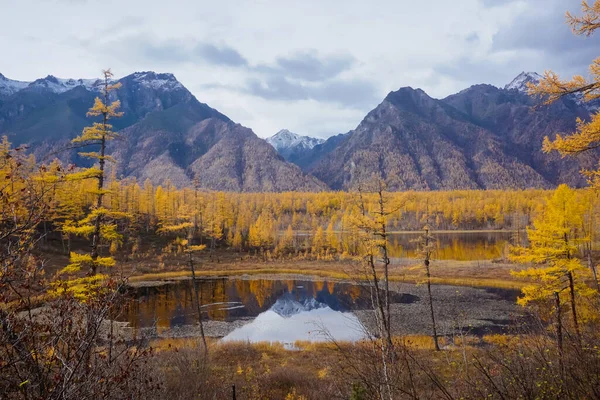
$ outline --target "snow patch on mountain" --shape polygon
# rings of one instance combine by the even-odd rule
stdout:
[[[535,72],[522,72],[508,84],[505,87],[506,90],[517,90],[521,92],[527,92],[528,88],[527,84],[530,83],[537,84],[543,77],[539,74]]]
[[[506,90],[517,89],[519,92],[528,93],[528,88],[527,84],[530,83],[537,84],[544,77],[535,72],[522,72],[505,87]],[[574,93],[565,97],[570,99],[580,106],[586,109],[590,113],[596,113],[600,108],[600,101],[596,101],[587,102],[584,98],[583,93]]]
[[[60,94],[81,86],[90,91],[100,91],[102,81],[98,79],[66,79],[58,78],[52,75],[48,75],[47,77],[39,79],[28,85],[29,88],[36,88],[47,89],[54,93]]]
[[[26,82],[8,79],[4,75],[0,74],[0,94],[9,95],[9,96],[23,89],[28,86],[31,82]]]
[[[274,135],[265,140],[274,147],[277,151],[288,150],[294,148],[306,150],[312,149],[317,145],[325,142],[324,139],[315,138],[307,136],[301,136],[286,129],[282,129]]]
[[[4,75],[0,74],[0,94],[8,95],[12,95],[26,88],[31,88],[41,90],[47,90],[57,94],[63,93],[78,87],[83,87],[89,91],[98,92],[102,89],[104,81],[100,79],[64,79],[49,75],[31,82],[25,82],[8,79]],[[149,71],[147,72],[137,72],[131,75],[134,81],[142,86],[156,90],[167,91],[185,89],[185,87],[177,80],[173,74],[167,73],[157,73]],[[121,78],[126,79],[127,77]]]
[[[185,89],[183,85],[177,80],[173,74],[169,73],[157,73],[150,71],[146,72],[137,72],[132,75],[134,81],[146,87],[151,88],[155,90],[170,90]]]

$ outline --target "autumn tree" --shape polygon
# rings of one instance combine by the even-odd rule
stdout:
[[[110,102],[110,93],[120,87],[120,83],[115,84],[110,81],[113,75],[110,69],[103,71],[103,80],[102,98],[96,97],[94,104],[86,114],[91,117],[101,117],[101,122],[94,122],[92,126],[84,128],[81,135],[71,141],[77,149],[92,146],[100,149],[98,151],[80,152],[80,156],[97,161],[98,167],[93,167],[83,170],[75,176],[79,179],[89,178],[96,180],[96,187],[93,193],[97,199],[90,212],[84,219],[64,226],[62,230],[68,233],[87,237],[91,236],[91,250],[89,254],[83,254],[71,253],[71,263],[62,271],[66,273],[74,273],[85,267],[89,268],[89,275],[96,275],[98,267],[111,267],[115,264],[113,257],[99,257],[99,250],[100,240],[103,239],[110,243],[119,243],[122,239],[122,235],[117,232],[117,226],[115,220],[129,217],[125,213],[108,209],[103,204],[104,195],[109,192],[105,189],[106,170],[106,161],[115,161],[106,152],[107,142],[118,137],[109,121],[114,118],[120,117],[124,114],[119,111],[121,101]]]
[[[589,237],[583,236],[582,226],[584,211],[584,204],[575,201],[575,192],[565,185],[560,185],[549,200],[543,214],[533,222],[533,227],[526,229],[530,243],[528,247],[512,247],[511,252],[511,260],[522,263],[532,263],[534,266],[523,271],[513,273],[517,276],[532,279],[533,283],[524,287],[522,291],[523,295],[518,301],[522,306],[534,301],[553,300],[556,321],[558,345],[562,348],[562,336],[563,324],[561,320],[562,293],[567,290],[574,330],[580,337],[580,321],[577,304],[577,298],[589,296],[595,292],[585,283],[589,276],[589,272],[583,265],[577,254],[581,245],[589,241]]]
[[[167,251],[178,254],[185,254],[187,258],[187,262],[191,272],[192,278],[192,288],[194,295],[197,311],[202,341],[204,346],[205,356],[208,352],[208,348],[204,331],[202,312],[202,306],[196,282],[196,273],[194,255],[195,254],[205,249],[206,245],[194,244],[195,234],[194,212],[189,205],[183,204],[178,210],[175,217],[159,221],[160,227],[157,232],[160,234],[174,237],[167,247]]]
[[[383,382],[380,392],[381,398],[387,397],[392,398],[391,370],[395,360],[394,344],[392,338],[389,281],[389,271],[390,259],[388,253],[388,236],[387,229],[388,217],[392,212],[389,208],[388,199],[386,194],[385,183],[382,179],[374,178],[374,181],[364,185],[359,185],[357,193],[357,206],[360,214],[354,216],[352,223],[360,230],[360,245],[361,251],[359,257],[365,267],[365,278],[373,287],[373,292],[372,300],[377,329],[380,337],[379,341]],[[374,201],[369,201],[370,197],[374,197]],[[383,268],[383,275],[379,270]]]
[[[148,350],[141,347],[134,347],[122,342],[117,344],[118,351],[113,352],[113,341],[106,337],[106,321],[121,295],[122,283],[110,279],[93,288],[93,294],[79,300],[71,290],[55,290],[62,284],[46,274],[46,262],[50,255],[40,256],[38,244],[46,233],[39,227],[57,215],[51,210],[56,204],[56,196],[69,182],[69,173],[55,163],[51,166],[36,166],[33,159],[25,155],[23,148],[10,149],[6,140],[0,146],[0,389],[1,397],[12,399],[35,399],[136,398],[153,390],[140,379],[144,363],[147,359]],[[76,283],[88,285],[98,278],[94,276],[76,279]]]
[[[429,218],[429,212],[426,213],[426,223],[421,234],[417,239],[418,252],[423,261],[423,266],[425,271],[426,283],[432,328],[432,337],[434,342],[435,350],[438,351],[440,350],[435,317],[431,287],[431,275],[430,266],[432,255],[435,249],[434,236],[430,233]],[[427,209],[429,208],[427,203]]]
[[[550,104],[565,96],[577,96],[587,102],[600,98],[600,56],[592,62],[589,68],[589,79],[579,74],[568,80],[562,80],[557,73],[546,71],[543,78],[537,85],[529,84],[529,94],[543,98],[546,104]],[[548,153],[557,150],[563,157],[576,155],[600,147],[600,112],[595,112],[588,122],[578,118],[575,133],[558,133],[554,139],[546,137],[543,143],[543,150]],[[600,0],[595,0],[592,5],[587,1],[582,1],[582,16],[575,16],[568,12],[566,13],[567,22],[571,27],[574,34],[578,35],[591,36],[600,26]],[[595,187],[600,187],[600,170],[590,171],[590,170],[583,171]]]

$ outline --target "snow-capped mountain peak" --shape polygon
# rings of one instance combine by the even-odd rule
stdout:
[[[23,82],[9,79],[0,73],[0,94],[10,96],[24,89],[29,88],[37,90],[49,91],[58,94],[64,93],[77,87],[84,87],[87,91],[97,92],[102,89],[103,80],[99,79],[65,79],[50,75],[36,80],[32,82]],[[130,79],[140,85],[151,89],[165,91],[180,90],[185,88],[175,77],[172,73],[157,73],[150,71],[145,72],[137,72],[119,80]]]
[[[530,83],[537,84],[543,77],[539,74],[535,72],[522,72],[508,84],[505,87],[506,90],[510,90],[514,89],[523,92],[527,92],[528,90],[527,84]]]
[[[82,86],[88,90],[92,91],[96,91],[100,90],[101,82],[99,79],[66,79],[58,78],[52,75],[47,75],[49,76],[37,80],[28,85],[28,87],[46,89],[58,94],[66,92],[80,86]]]
[[[185,89],[183,85],[177,80],[173,74],[169,73],[156,73],[152,71],[146,71],[142,72],[136,72],[131,75],[134,81],[143,86],[157,90],[168,90]]]
[[[301,136],[286,129],[282,129],[274,135],[265,140],[274,147],[278,151],[287,150],[295,148],[306,150],[314,148],[315,146],[324,142],[326,140],[305,136]]]
[[[29,82],[24,82],[15,80],[7,79],[4,75],[0,74],[0,95],[7,95],[9,96],[23,89],[29,85]]]

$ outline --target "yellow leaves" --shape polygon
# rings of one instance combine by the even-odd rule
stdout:
[[[317,376],[319,379],[323,379],[327,377],[328,376],[330,371],[328,367],[325,367],[317,371]]]
[[[285,400],[306,400],[308,399],[304,396],[300,395],[297,394],[296,388],[294,388],[286,395]]]
[[[182,223],[171,225],[164,225],[160,227],[157,231],[157,233],[162,234],[175,233],[179,233],[184,232],[188,229],[193,228],[194,224],[191,222],[182,222]]]
[[[275,228],[272,214],[270,210],[264,210],[259,216],[254,224],[249,228],[248,242],[251,247],[260,248],[269,247],[273,244],[275,235]]]
[[[52,296],[59,296],[63,294],[70,293],[74,297],[80,301],[87,301],[96,293],[101,286],[108,278],[108,276],[103,274],[94,274],[96,275],[81,278],[66,280],[57,280],[51,283],[51,287],[48,293]]]
[[[545,104],[549,104],[564,96],[576,94],[582,97],[584,101],[591,101],[600,98],[600,56],[592,62],[589,68],[591,79],[587,79],[580,75],[576,75],[570,80],[561,80],[558,75],[551,71],[546,71],[542,80],[536,85],[529,83],[529,94],[543,98]],[[543,151],[547,153],[557,151],[563,156],[578,154],[596,148],[600,146],[600,114],[596,113],[588,123],[577,118],[576,131],[571,135],[557,134],[555,139],[544,138]],[[583,16],[578,17],[567,13],[567,21],[575,34],[589,36],[600,27],[600,1],[595,1],[591,7],[587,2],[583,0],[582,5]],[[595,185],[600,183],[595,172],[585,171],[590,179],[590,183]]]
[[[93,221],[98,217],[114,219],[114,220],[127,219],[132,217],[132,215],[128,213],[120,211],[110,210],[104,207],[100,207],[92,210],[85,219],[82,220],[82,223],[89,223]]]
[[[589,237],[580,232],[584,219],[585,206],[583,202],[575,200],[575,192],[565,185],[560,185],[549,200],[542,215],[535,220],[533,229],[528,228],[529,247],[512,247],[510,257],[513,261],[521,263],[533,263],[541,266],[517,272],[512,272],[513,276],[530,279],[535,282],[523,288],[519,304],[524,305],[535,300],[547,299],[555,293],[560,292],[567,287],[567,276],[573,276],[578,293],[582,294],[587,292],[587,286],[583,283],[588,276],[589,272],[577,257],[578,245],[589,241]]]
[[[188,246],[187,251],[190,252],[196,252],[201,251],[206,249],[206,245],[190,245],[192,246]]]
[[[546,154],[552,151],[558,151],[562,156],[575,155],[595,148],[600,145],[600,113],[595,113],[590,122],[585,122],[578,118],[576,132],[567,136],[557,134],[555,139],[551,141],[548,137],[544,137],[543,150]]]
[[[67,221],[63,224],[62,229],[63,233],[67,234],[67,235],[71,234],[77,236],[85,237],[88,238],[93,232],[95,228],[91,225],[87,225],[79,226],[75,225],[73,221]]]
[[[584,0],[582,3],[582,7],[583,15],[580,17],[574,16],[569,12],[567,12],[567,22],[575,34],[580,35],[590,36],[594,33],[596,29],[600,28],[600,2],[595,1],[591,7],[588,2]]]
[[[118,233],[116,224],[103,224],[100,228],[100,234],[101,238],[102,238],[108,242],[119,244],[123,242],[123,236],[119,233]]]
[[[103,140],[111,140],[119,136],[119,135],[112,131],[112,125],[95,122],[92,126],[86,127],[83,130],[81,135],[71,140],[73,144],[99,144]]]
[[[73,173],[67,174],[65,178],[66,181],[75,181],[79,180],[92,179],[92,178],[97,179],[103,173],[98,168],[92,167],[90,168],[84,169]]]
[[[87,111],[87,116],[105,116],[105,115],[109,118],[114,118],[123,116],[123,112],[119,112],[118,110],[121,104],[119,100],[117,100],[109,104],[105,104],[100,98],[96,97],[93,106]],[[116,84],[108,86],[109,91],[117,89],[120,87],[120,84]]]
[[[545,104],[549,104],[566,95],[580,92],[584,93],[584,100],[590,100],[596,98],[598,89],[600,89],[600,84],[596,82],[589,82],[583,77],[579,75],[574,76],[571,80],[561,80],[557,74],[551,71],[545,71],[544,75],[538,84],[528,83],[528,93],[533,96],[543,98]]]
[[[111,267],[115,265],[116,261],[111,257],[98,257],[94,260],[90,254],[82,254],[71,252],[70,255],[70,263],[58,273],[62,275],[67,275],[76,273],[80,271],[84,268],[91,268],[92,266],[101,267]]]

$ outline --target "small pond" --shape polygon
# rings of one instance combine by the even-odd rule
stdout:
[[[330,335],[337,340],[356,340],[362,338],[365,332],[360,322],[351,311],[369,309],[371,305],[371,292],[368,286],[346,283],[302,280],[234,279],[202,279],[197,281],[204,320],[231,322],[245,318],[249,322],[225,335],[224,340],[275,341],[293,342],[297,340],[325,340]],[[174,284],[138,288],[135,297],[126,307],[124,319],[134,328],[148,328],[167,329],[196,324],[197,316],[191,281],[182,281]],[[391,298],[394,303],[410,303],[419,300],[417,296],[392,292]]]
[[[369,286],[342,282],[301,280],[223,278],[219,279],[201,279],[196,282],[202,306],[203,320],[209,336],[221,337],[226,341],[230,340],[255,342],[270,341],[292,343],[298,340],[321,341],[332,339],[339,340],[357,340],[363,338],[366,333],[363,323],[371,308],[371,291]],[[163,332],[179,332],[174,336],[196,336],[190,329],[197,325],[197,315],[191,279],[156,286],[136,288],[132,299],[126,306],[119,320],[126,322],[136,331],[152,331],[159,336]],[[500,326],[487,327],[482,332],[491,331],[508,324],[508,316],[513,307],[517,292],[476,288],[460,288],[449,286],[435,286],[434,291],[439,297],[435,302],[440,314],[440,326],[451,323],[443,320],[457,310],[477,322],[486,321],[484,327],[494,320],[503,320]],[[397,320],[407,329],[406,333],[426,334],[429,328],[425,310],[426,300],[423,286],[400,284],[401,288],[390,293]]]

